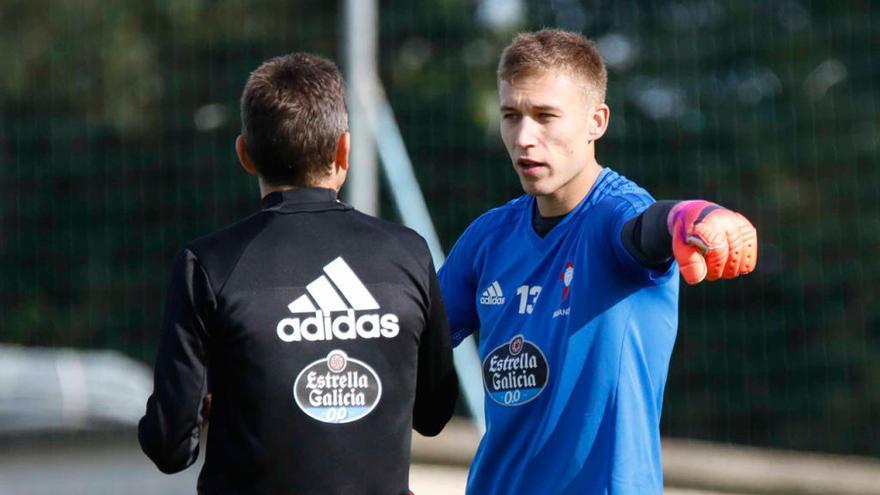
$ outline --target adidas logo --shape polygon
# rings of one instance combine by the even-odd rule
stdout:
[[[503,305],[505,301],[501,287],[496,279],[486,290],[483,291],[479,301],[483,305]]]
[[[379,314],[380,306],[366,287],[351,269],[342,257],[338,257],[322,268],[324,273],[306,286],[307,293],[295,299],[287,307],[295,315],[304,315],[285,318],[279,321],[276,328],[277,335],[283,342],[320,341],[336,339],[344,340],[359,338],[395,338],[399,333],[399,317],[392,313]]]

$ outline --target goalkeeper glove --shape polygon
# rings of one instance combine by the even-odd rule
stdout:
[[[757,233],[753,225],[741,214],[704,200],[692,200],[679,202],[672,208],[667,218],[667,226],[672,237],[674,257],[678,263],[681,274],[687,283],[693,285],[705,279],[712,281],[722,278],[732,278],[749,273],[754,269],[757,261]]]

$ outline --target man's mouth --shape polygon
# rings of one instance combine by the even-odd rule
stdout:
[[[546,166],[546,163],[531,159],[527,158],[519,158],[517,161],[517,167],[521,169],[534,169],[534,168]]]
[[[524,175],[534,175],[538,173],[542,168],[547,166],[547,164],[543,162],[527,158],[519,158],[516,162],[517,169]]]

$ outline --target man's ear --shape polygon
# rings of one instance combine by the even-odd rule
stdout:
[[[349,157],[351,145],[350,140],[350,133],[347,131],[341,134],[338,140],[335,155],[335,163],[337,167],[343,170],[347,170],[349,166]]]
[[[592,142],[601,138],[607,130],[610,118],[610,108],[604,103],[600,103],[594,108],[591,117],[590,115],[589,132],[588,140]]]
[[[235,141],[235,149],[242,167],[248,174],[255,175],[257,174],[257,169],[251,158],[247,149],[243,135],[238,135]]]

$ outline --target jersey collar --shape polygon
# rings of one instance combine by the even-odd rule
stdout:
[[[263,211],[270,210],[288,213],[293,212],[337,210],[351,210],[351,206],[341,202],[337,198],[337,191],[328,188],[304,187],[270,193],[262,199],[261,203]]]
[[[540,249],[544,249],[553,245],[560,236],[564,236],[573,218],[577,216],[589,208],[604,196],[604,190],[607,184],[616,174],[609,168],[603,167],[587,194],[574,209],[569,212],[542,238],[536,233],[532,224],[532,210],[537,208],[536,202],[534,196],[529,196],[528,207],[529,215],[523,215],[527,236],[534,246]]]

